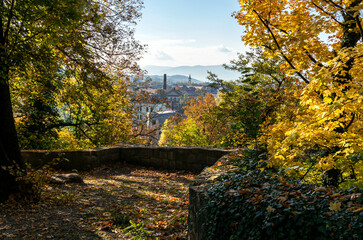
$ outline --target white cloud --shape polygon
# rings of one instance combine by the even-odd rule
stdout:
[[[237,52],[245,51],[235,46],[232,48],[221,43],[208,45],[194,39],[161,39],[160,37],[153,35],[142,35],[142,42],[148,44],[148,52],[144,54],[143,59],[138,63],[142,66],[151,65],[167,66],[198,65],[218,65],[229,62],[237,57]]]
[[[147,65],[174,66],[189,65],[219,65],[225,63],[229,63],[233,59],[237,58],[237,51],[234,50],[221,45],[218,45],[201,47],[182,45],[175,45],[149,44],[149,51],[139,63],[144,66]]]
[[[148,45],[151,46],[164,46],[162,47],[169,46],[179,46],[191,44],[196,42],[196,40],[192,39],[160,39],[158,40],[153,40],[148,42]]]
[[[234,50],[232,49],[227,47],[222,44],[223,45],[218,46],[217,50],[220,52],[229,53],[227,52],[231,52]]]
[[[163,51],[157,51],[154,55],[154,56],[157,60],[166,61],[170,61],[174,60],[173,57],[169,56],[168,54]]]

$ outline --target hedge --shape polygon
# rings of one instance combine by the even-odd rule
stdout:
[[[203,226],[209,234],[208,239],[239,239],[292,239],[302,240],[307,239],[352,239],[356,240],[363,239],[363,204],[362,189],[354,188],[347,190],[342,190],[334,188],[322,187],[317,188],[312,185],[308,184],[290,182],[282,177],[264,171],[256,170],[223,175],[218,182],[212,185],[208,191],[209,204],[201,211],[209,217]]]

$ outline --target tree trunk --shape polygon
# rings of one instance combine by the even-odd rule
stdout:
[[[362,0],[356,0],[351,2],[342,13],[343,19],[342,26],[343,34],[341,38],[341,49],[356,48],[358,41],[362,38],[361,33],[359,27],[360,21],[360,14],[358,10],[354,10],[362,3]],[[350,74],[350,70],[352,69],[355,58],[351,57],[349,60],[344,63],[341,71],[337,75],[332,77],[339,79],[335,82],[342,85],[347,84],[353,80],[352,76]],[[323,180],[324,185],[338,187],[338,186],[342,180],[342,175],[341,170],[334,167],[324,173]],[[355,113],[351,113],[351,120],[341,123],[345,126],[340,126],[334,130],[338,133],[343,133],[347,131],[349,127],[355,119]],[[331,151],[336,152],[342,149],[340,147],[336,147]],[[345,95],[349,88],[347,87],[343,87],[343,92]],[[348,113],[343,112],[339,118]],[[333,100],[335,97],[333,95]]]
[[[10,194],[14,193],[19,192],[18,184],[15,180],[15,176],[11,175],[8,170],[4,169],[10,166],[14,166],[17,164],[20,168],[24,168],[21,158],[19,146],[16,132],[12,109],[11,98],[8,82],[8,74],[9,72],[5,62],[4,63],[3,58],[4,54],[0,54],[1,58],[0,63],[0,202],[3,202],[7,200]]]

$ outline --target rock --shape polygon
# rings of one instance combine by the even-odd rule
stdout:
[[[75,173],[71,173],[67,174],[52,174],[50,178],[50,183],[58,184],[71,183],[84,183],[82,178],[79,174]]]

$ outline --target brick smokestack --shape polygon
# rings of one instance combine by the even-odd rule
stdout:
[[[165,91],[167,88],[167,74],[164,74],[163,88]]]

